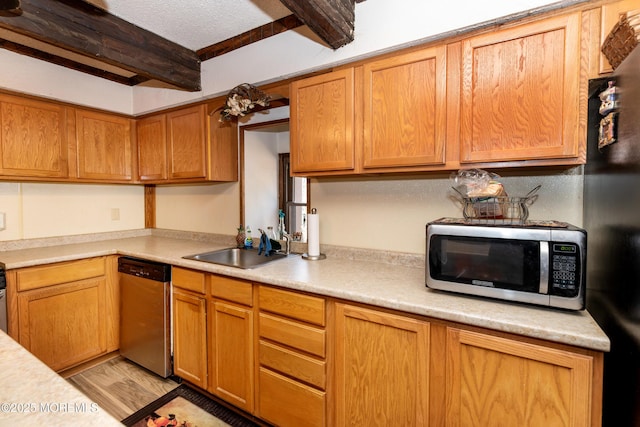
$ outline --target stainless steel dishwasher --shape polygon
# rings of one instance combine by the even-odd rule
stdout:
[[[120,257],[118,263],[120,290],[120,352],[122,356],[165,378],[172,374],[171,351],[171,301],[170,294],[171,266],[166,264],[128,257]]]

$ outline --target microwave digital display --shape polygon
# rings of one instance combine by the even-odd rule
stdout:
[[[431,251],[430,265],[431,275],[436,279],[474,285],[531,292],[537,292],[539,285],[540,267],[539,242],[502,239],[487,239],[470,237],[437,235],[432,237],[431,245],[439,250]]]

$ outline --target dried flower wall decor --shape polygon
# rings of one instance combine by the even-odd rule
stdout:
[[[271,97],[256,87],[246,82],[235,87],[228,93],[226,102],[220,113],[220,122],[229,121],[235,118],[242,117],[252,112],[256,105],[263,107],[268,107]]]

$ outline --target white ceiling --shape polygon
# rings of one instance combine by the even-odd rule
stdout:
[[[222,41],[291,14],[289,10],[278,0],[114,0],[84,0],[126,21],[194,51]]]

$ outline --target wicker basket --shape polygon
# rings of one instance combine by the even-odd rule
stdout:
[[[619,20],[616,24],[603,43],[601,50],[613,68],[614,69],[623,61],[638,44],[640,37],[640,10],[634,10],[621,15]]]

